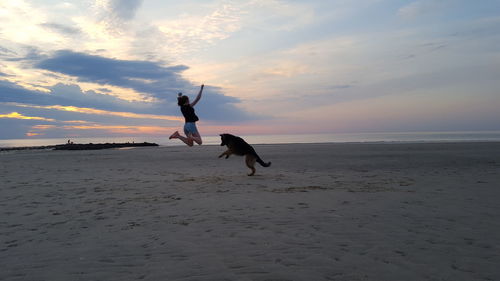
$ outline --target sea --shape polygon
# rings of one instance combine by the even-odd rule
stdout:
[[[500,131],[473,131],[471,132],[431,132],[365,133],[335,133],[313,134],[279,134],[273,135],[239,135],[251,144],[280,144],[303,143],[411,143],[434,142],[500,142]],[[0,139],[0,148],[15,147],[22,147],[43,146],[61,144],[65,144],[69,140],[75,143],[118,143],[133,142],[140,143],[145,142],[156,143],[162,146],[177,146],[184,145],[180,140],[169,140],[168,137],[134,136],[129,137],[102,137],[84,138],[80,137],[76,138],[44,138],[10,139]],[[220,137],[218,136],[203,136],[204,145],[220,145]]]

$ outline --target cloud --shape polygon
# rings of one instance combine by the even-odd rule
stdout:
[[[106,109],[117,109],[111,105],[120,105],[124,108],[147,111],[155,113],[179,114],[176,104],[176,93],[181,92],[194,96],[198,91],[198,87],[182,77],[181,73],[189,68],[184,65],[164,66],[156,62],[132,60],[120,60],[66,50],[56,52],[53,56],[35,63],[35,67],[75,77],[81,82],[95,83],[102,85],[111,85],[125,88],[129,88],[154,98],[155,103],[143,103],[141,108],[132,103],[124,104],[125,101],[92,92],[77,104],[83,106],[89,106],[84,104],[93,101],[97,109],[106,104]],[[210,120],[230,120],[235,121],[250,120],[256,117],[234,106],[241,101],[237,98],[222,94],[218,88],[206,86],[203,95],[203,99],[197,106],[204,117]],[[80,89],[63,89],[65,93],[74,93],[74,97],[82,97]],[[58,93],[59,86],[51,89],[54,93]],[[73,98],[72,103],[77,100]]]
[[[95,2],[97,8],[101,8],[103,12],[107,13],[111,18],[121,20],[129,20],[133,19],[137,10],[140,6],[142,4],[142,0],[109,0],[105,1],[99,0]]]
[[[152,114],[140,114],[128,112],[121,112],[101,110],[92,108],[85,108],[73,106],[50,105],[46,106],[34,105],[14,103],[10,103],[10,105],[25,108],[31,108],[46,109],[64,111],[70,112],[74,112],[86,114],[91,114],[105,116],[116,116],[128,118],[145,119],[153,119],[171,121],[184,121],[180,116],[156,115]],[[35,118],[18,118],[21,119],[37,119]],[[77,122],[86,122],[81,120]],[[17,116],[15,113],[13,118]],[[0,115],[0,119],[4,116]],[[8,117],[6,114],[4,118]],[[74,120],[70,122],[75,122]],[[50,120],[54,121],[53,119]]]
[[[13,111],[19,112],[28,116],[43,116],[60,122],[77,120],[93,122],[99,124],[109,123],[114,124],[140,125],[149,124],[172,126],[181,122],[180,116],[173,106],[170,108],[162,103],[128,102],[112,96],[99,94],[92,91],[82,91],[78,85],[73,85],[57,84],[50,88],[50,92],[46,93],[34,90],[29,90],[7,81],[0,81],[0,113],[9,113]]]
[[[38,103],[46,104],[46,96],[41,92],[28,90],[13,83],[6,81],[0,80],[0,92],[2,93],[0,96],[0,102],[12,102],[29,103],[33,103],[40,104]]]
[[[140,32],[141,36],[136,39],[136,44],[142,44],[145,39],[154,45],[156,50],[163,49],[169,54],[177,56],[181,56],[188,53],[192,53],[216,44],[216,43],[226,39],[241,28],[241,20],[243,13],[241,5],[237,5],[226,0],[223,5],[218,5],[214,8],[203,14],[182,14],[175,19],[163,20],[152,23],[152,26]],[[142,37],[146,33],[146,38]],[[161,37],[161,40],[156,39]]]
[[[398,10],[398,15],[402,18],[408,19],[412,19],[429,14],[431,14],[441,10],[445,5],[442,1],[426,0],[418,0],[420,1],[415,1],[403,7]]]
[[[142,0],[95,0],[93,7],[97,15],[98,22],[104,25],[108,30],[108,31],[120,33],[126,29],[125,24],[130,21],[134,18],[137,10],[140,6],[142,4]]]
[[[128,111],[137,112],[146,111],[147,104],[136,102],[132,103],[109,95],[104,95],[89,91],[83,92],[78,85],[73,85],[57,84],[49,88],[50,93],[26,89],[14,83],[0,80],[0,102],[7,103],[11,102],[38,105],[58,105],[67,106],[88,107],[116,111]]]
[[[177,56],[184,57],[202,50],[206,50],[220,42],[225,42],[233,37],[239,41],[243,39],[239,33],[243,32],[247,38],[241,48],[250,50],[254,48],[247,48],[248,44],[255,44],[254,37],[247,37],[247,35],[256,32],[261,33],[290,31],[308,24],[312,23],[315,18],[313,9],[308,4],[293,3],[282,1],[265,1],[261,0],[243,1],[225,0],[203,5],[205,9],[194,9],[181,13],[177,17],[153,21],[151,26],[140,31],[141,36],[136,37],[134,44],[144,48],[144,41],[149,42],[149,46],[154,45],[154,50],[164,49],[166,53]]]
[[[299,1],[282,1],[256,0],[248,2],[243,6],[247,15],[243,21],[246,26],[250,26],[268,31],[288,32],[298,28],[301,28],[314,22],[317,18],[316,11],[310,3],[302,3]],[[335,3],[333,8],[338,9],[340,3]],[[327,8],[324,10],[332,10],[332,8]]]
[[[49,88],[52,96],[56,102],[51,104],[57,104],[81,107],[88,107],[106,110],[119,111],[128,111],[140,113],[148,110],[153,105],[147,102],[133,101],[129,101],[107,94],[101,94],[94,91],[83,91],[79,85],[59,83]]]
[[[30,130],[31,126],[28,122],[31,123],[34,121],[30,120],[14,119],[0,118],[0,127],[2,128],[0,131],[0,139],[18,139],[26,137],[26,133]]]
[[[17,53],[7,48],[0,46],[0,56],[7,56],[14,55]]]
[[[71,35],[80,34],[81,32],[81,30],[77,28],[69,26],[63,24],[55,23],[43,23],[39,25],[41,26],[52,31],[60,33],[67,35]]]
[[[19,0],[15,1],[0,1],[0,22],[3,22],[0,26],[0,34],[2,35],[0,41],[3,46],[5,41],[28,46],[36,46],[43,49],[50,46],[57,45],[61,45],[60,36],[51,32],[47,32],[45,28],[40,25],[42,23],[47,22],[48,14],[41,9],[40,9],[33,3],[29,3],[34,1]]]
[[[122,60],[114,59],[66,50],[57,51],[52,57],[41,61],[35,65],[35,67],[75,77],[81,82],[88,82],[106,85],[106,84],[134,89],[139,92],[146,93],[161,98],[163,93],[168,92],[178,92],[191,85],[180,76],[180,73],[189,67],[180,65],[165,67],[154,62],[142,61]]]
[[[7,53],[6,55],[7,57],[3,60],[7,61],[10,61],[14,62],[19,61],[38,61],[46,58],[46,56],[37,48],[33,46],[24,46],[20,49],[22,50],[22,54],[19,54],[15,52]]]
[[[12,82],[0,80],[0,103],[7,107],[4,111],[8,110],[12,111],[29,109],[31,114],[38,114],[62,121],[78,119],[101,123],[111,122],[124,125],[144,125],[144,121],[150,124],[176,124],[182,122],[182,117],[176,104],[176,95],[180,90],[193,98],[199,89],[178,75],[177,70],[182,68],[166,68],[150,62],[142,62],[120,61],[81,54],[77,54],[76,59],[69,52],[71,58],[65,58],[60,61],[48,61],[52,68],[57,68],[63,73],[77,75],[79,80],[132,87],[136,89],[147,90],[153,93],[153,89],[161,90],[164,95],[152,102],[128,101],[106,94],[100,94],[94,91],[83,91],[77,84],[67,84],[59,83],[47,88],[48,93],[24,88]],[[221,94],[216,92],[217,88],[207,86],[202,98],[196,107],[197,113],[203,121],[224,121],[226,124],[258,118],[235,106],[241,100]],[[72,69],[66,66],[59,69],[58,65],[68,63],[73,59],[78,67]],[[170,88],[170,95],[166,96],[163,87]],[[90,63],[85,63],[85,58],[90,58]],[[92,68],[100,71],[92,73]],[[176,78],[168,80],[169,75]],[[160,79],[167,77],[166,82]]]
[[[9,118],[16,119],[35,120],[39,120],[52,122],[56,121],[53,119],[41,117],[31,116],[26,116],[17,112],[12,112],[8,114],[0,114],[0,118]]]

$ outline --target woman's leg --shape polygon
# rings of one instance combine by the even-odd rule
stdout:
[[[189,146],[193,146],[193,139],[189,137],[185,137],[179,134],[177,130],[176,132],[169,137],[169,139],[175,138],[179,139],[185,143],[185,144]]]
[[[202,139],[199,133],[197,132],[190,134],[189,136],[192,140],[193,141],[197,143],[199,145],[203,144],[202,143]]]
[[[199,133],[195,123],[187,122],[184,127],[184,132],[187,137],[198,144],[199,145],[203,144],[202,143],[202,139],[200,134]]]

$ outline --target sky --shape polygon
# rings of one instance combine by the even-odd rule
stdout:
[[[202,135],[232,134],[283,134],[500,130],[500,0],[405,0],[311,0],[307,1],[289,0],[212,0],[182,1],[160,0],[94,0],[72,1],[40,0],[0,0],[0,139],[138,136],[167,137],[176,130],[182,131],[183,121],[176,98],[179,91],[194,99],[201,84],[205,85],[202,98],[194,108],[200,119],[198,127]]]

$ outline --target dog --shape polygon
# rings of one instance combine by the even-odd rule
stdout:
[[[221,146],[225,145],[229,148],[218,157],[220,158],[225,155],[226,159],[232,154],[241,156],[245,156],[245,162],[247,167],[251,169],[251,173],[247,176],[253,176],[256,171],[255,167],[255,162],[257,162],[264,167],[269,167],[271,164],[271,162],[266,163],[258,156],[253,147],[241,138],[230,134],[221,134]]]

